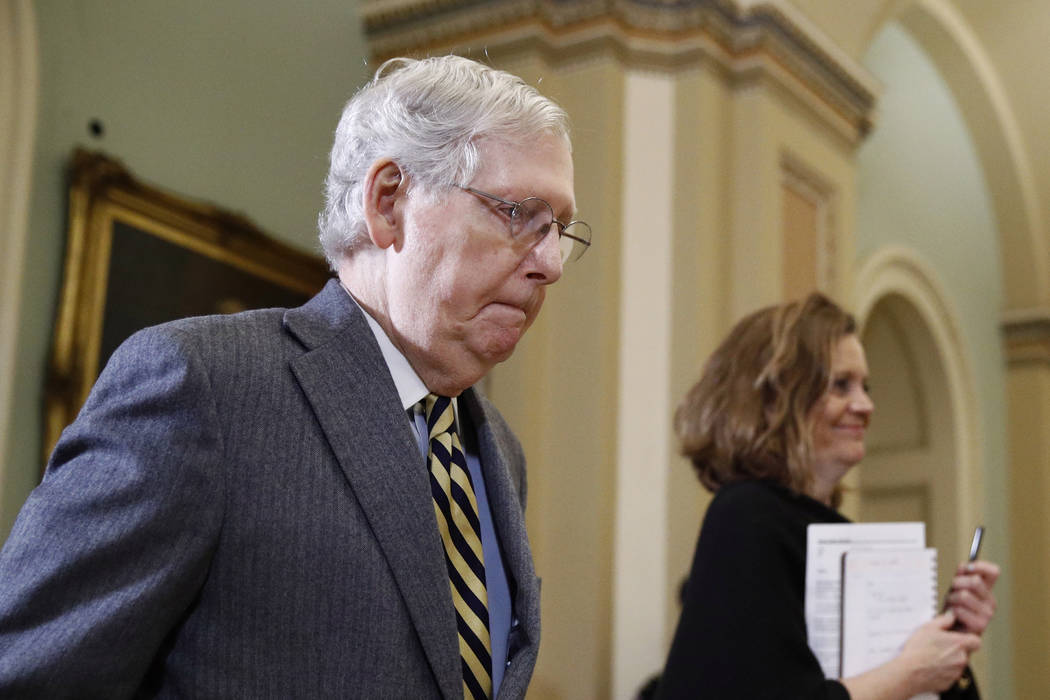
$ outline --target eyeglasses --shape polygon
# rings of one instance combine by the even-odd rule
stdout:
[[[590,246],[591,238],[591,228],[586,222],[577,220],[563,223],[555,219],[552,206],[544,200],[536,197],[529,197],[518,202],[509,201],[483,191],[460,185],[456,185],[459,189],[498,202],[505,206],[497,208],[499,212],[508,219],[510,234],[513,239],[530,247],[536,244],[550,232],[552,224],[557,226],[562,263],[578,260]]]

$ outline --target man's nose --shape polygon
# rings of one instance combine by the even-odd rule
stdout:
[[[527,276],[544,284],[551,284],[555,282],[561,277],[563,270],[560,242],[560,235],[555,224],[548,233],[534,245],[530,251],[526,262],[529,266]]]

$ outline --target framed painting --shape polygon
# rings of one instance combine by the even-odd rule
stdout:
[[[122,341],[141,328],[188,316],[235,312],[252,308],[299,306],[316,293],[330,276],[324,260],[272,239],[243,217],[209,204],[193,201],[163,191],[136,180],[120,162],[101,153],[76,150],[70,165],[68,228],[64,273],[45,394],[44,461],[64,428],[74,419],[110,355]]]

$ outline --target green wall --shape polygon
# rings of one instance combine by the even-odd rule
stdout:
[[[304,3],[245,0],[182,1],[144,0],[38,0],[35,4],[39,45],[40,88],[29,223],[9,449],[3,457],[0,540],[5,538],[23,501],[35,484],[40,470],[42,391],[59,286],[65,233],[65,165],[75,145],[102,150],[122,160],[138,178],[183,196],[210,201],[247,216],[269,233],[303,249],[316,250],[316,224],[331,138],[343,104],[369,74],[356,0],[314,0]],[[88,122],[98,118],[106,127],[101,139],[90,136]]]

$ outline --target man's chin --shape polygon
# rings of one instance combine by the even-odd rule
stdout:
[[[481,346],[480,352],[477,353],[480,360],[490,367],[502,362],[510,358],[523,334],[523,330],[516,328],[506,328],[488,337]]]

